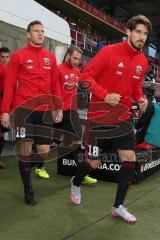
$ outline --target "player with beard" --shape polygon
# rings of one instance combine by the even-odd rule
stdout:
[[[103,47],[87,65],[81,77],[81,81],[84,82],[84,87],[87,86],[92,93],[88,114],[88,127],[86,129],[86,140],[88,151],[88,157],[86,161],[86,165],[89,164],[92,169],[96,169],[103,158],[103,153],[107,152],[110,143],[115,151],[116,149],[121,163],[121,167],[119,173],[117,191],[111,214],[116,217],[121,217],[126,221],[131,223],[136,222],[136,217],[130,213],[124,206],[124,202],[128,189],[134,178],[135,174],[135,165],[136,161],[134,132],[130,120],[132,103],[131,99],[134,99],[139,106],[141,111],[145,111],[148,103],[146,98],[142,92],[142,83],[148,64],[147,59],[142,52],[142,49],[147,39],[148,33],[152,30],[152,25],[148,18],[142,15],[138,15],[133,17],[128,21],[126,26],[127,40],[123,42]],[[81,198],[80,187],[84,175],[88,173],[83,171],[72,178],[71,185],[71,199],[75,204],[79,204]],[[102,135],[93,135],[97,133],[96,129],[99,129]],[[110,131],[106,132],[109,126]],[[90,134],[92,137],[87,139]],[[88,167],[88,172],[91,170]]]
[[[79,46],[70,46],[67,51],[66,54],[66,58],[64,62],[62,64],[58,65],[59,75],[59,80],[61,88],[63,104],[63,119],[61,123],[55,125],[55,127],[64,131],[65,142],[64,145],[66,144],[69,148],[69,146],[73,148],[72,155],[77,164],[77,168],[83,170],[82,164],[83,160],[83,152],[81,144],[82,136],[82,129],[81,124],[77,110],[77,90],[79,81],[80,73],[78,67],[78,65],[81,59],[82,51]],[[83,179],[83,183],[93,184],[97,182],[97,179],[93,178],[92,178],[86,174]],[[60,147],[59,157],[60,155],[61,157],[62,152]],[[65,156],[65,150],[64,148],[63,153]]]

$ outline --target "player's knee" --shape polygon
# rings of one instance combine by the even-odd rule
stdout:
[[[130,150],[118,150],[119,157],[122,162],[124,161],[135,162],[136,160],[136,155],[134,151]]]
[[[37,146],[37,150],[43,152],[48,152],[50,149],[50,145],[44,145],[46,144],[42,145],[43,144],[39,145],[39,144],[35,146]]]
[[[46,157],[49,155],[50,151],[50,146],[48,145],[37,145],[37,152],[43,156],[47,156]]]
[[[101,162],[100,160],[90,160],[86,162],[90,165],[90,167],[93,169],[97,169]]]
[[[31,154],[32,150],[32,141],[25,141],[27,140],[18,142],[17,146],[16,151],[17,152],[22,155],[27,156],[29,156]],[[17,150],[18,148],[18,152]]]

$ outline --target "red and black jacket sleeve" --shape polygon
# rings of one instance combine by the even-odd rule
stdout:
[[[54,102],[53,104],[54,106],[52,110],[61,109],[62,109],[62,103],[63,105],[62,96],[59,80],[59,76],[57,64],[56,59],[54,56],[53,59],[51,73],[51,90],[53,98],[53,102]]]
[[[109,48],[107,47],[105,47],[101,49],[95,56],[87,65],[82,74],[80,78],[80,83],[84,86],[82,87],[87,87],[92,93],[93,94],[101,100],[104,100],[104,98],[108,92],[107,89],[105,89],[99,85],[96,81],[97,77],[107,66],[109,59]],[[106,77],[105,75],[104,78]]]

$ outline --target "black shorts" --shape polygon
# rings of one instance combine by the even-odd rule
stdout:
[[[63,112],[63,119],[61,123],[55,123],[54,125],[54,129],[55,127],[58,133],[59,130],[60,135],[63,135],[65,139],[65,143],[66,142],[71,144],[73,141],[82,140],[82,129],[80,120],[78,112],[73,110],[68,110]],[[53,137],[56,138],[56,135],[58,134],[53,134]]]
[[[127,121],[128,126],[127,127],[124,121],[122,124],[111,126],[95,126],[90,128],[85,134],[89,137],[85,143],[86,139],[85,137],[84,142],[86,146],[88,153],[90,159],[99,159],[103,160],[103,154],[109,151],[117,151],[118,149],[125,150],[131,150],[135,151],[136,147],[136,141],[134,133],[133,126],[130,121]]]
[[[15,112],[14,118],[14,122],[17,140],[31,140],[37,144],[44,145],[42,144],[50,145],[52,141],[52,137],[53,123],[52,116],[51,112],[46,111],[35,111],[27,109],[21,108],[17,108]]]

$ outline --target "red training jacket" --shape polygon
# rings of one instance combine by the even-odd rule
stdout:
[[[121,95],[120,103],[127,107],[127,114],[123,115],[122,119],[128,119],[130,116],[130,111],[132,104],[131,99],[133,98],[137,103],[140,97],[144,97],[142,93],[142,84],[143,78],[148,66],[148,62],[142,51],[134,51],[128,43],[127,41],[120,43],[103,47],[90,62],[89,62],[81,76],[81,81],[84,82],[84,86],[86,85],[92,93],[92,97],[91,102],[104,102],[103,100],[107,93],[116,93]],[[94,104],[90,104],[93,108],[88,112],[94,111]],[[87,83],[84,81],[86,79]]]
[[[62,102],[54,99],[54,104],[52,97],[54,95],[61,99],[61,93],[58,78],[58,72],[57,68],[56,59],[54,55],[48,51],[42,48],[35,47],[29,44],[27,47],[16,51],[12,56],[8,64],[7,68],[7,72],[5,80],[4,97],[3,96],[2,111],[4,113],[10,113],[13,108],[22,107],[30,109],[37,109],[37,107],[39,111],[44,111],[48,109],[47,105],[52,106],[52,111],[56,108],[61,108]]]

